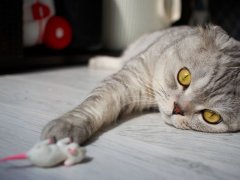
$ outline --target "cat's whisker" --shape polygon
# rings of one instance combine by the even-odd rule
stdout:
[[[144,84],[145,86],[154,92],[154,96],[157,94],[161,96],[163,98],[167,100],[169,98],[169,94],[166,93],[166,92],[160,84],[161,83],[157,82],[158,88],[159,86],[158,90],[157,90],[152,87],[147,86],[149,85]],[[162,96],[163,93],[164,96]]]
[[[146,88],[151,90],[143,90],[143,93],[148,95],[152,98],[156,97],[155,96],[154,91],[152,89],[148,88]],[[134,89],[138,90],[140,88],[138,87],[142,88],[140,85],[139,87],[137,86],[132,86],[134,87],[130,86],[128,87],[131,88],[134,92]]]

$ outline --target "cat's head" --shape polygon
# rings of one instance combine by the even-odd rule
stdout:
[[[227,35],[220,27],[214,26],[209,26],[205,28],[198,28],[192,29],[193,33],[181,40],[177,42],[170,48],[165,51],[161,56],[164,61],[161,60],[156,67],[153,84],[159,109],[163,119],[169,124],[181,129],[190,129],[207,132],[227,132],[240,130],[240,113],[239,109],[240,105],[240,43]]]

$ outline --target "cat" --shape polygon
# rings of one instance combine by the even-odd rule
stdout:
[[[92,59],[90,65],[97,66],[105,61],[109,63],[112,68],[120,69],[118,72],[107,78],[96,88],[89,95],[81,104],[74,109],[60,117],[48,123],[43,129],[41,138],[44,139],[54,136],[59,139],[70,136],[77,142],[81,144],[87,140],[101,128],[105,125],[109,124],[117,120],[120,115],[146,110],[157,107],[159,110],[159,116],[168,124],[177,128],[183,129],[217,133],[224,132],[232,132],[240,130],[240,115],[239,111],[240,103],[240,43],[236,40],[228,36],[226,32],[219,26],[209,25],[202,27],[190,27],[186,26],[170,28],[145,35],[132,44],[119,58],[103,57]]]

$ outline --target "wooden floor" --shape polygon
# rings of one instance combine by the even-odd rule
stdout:
[[[224,179],[222,180],[240,179],[240,133],[222,134],[210,134],[176,129],[165,124],[159,117],[157,113],[153,114],[146,114],[139,117],[135,117],[104,133],[99,136],[86,147],[88,157],[84,163],[68,168],[60,166],[56,168],[44,169],[31,166],[28,161],[19,161],[4,163],[0,163],[0,180],[23,180],[34,179],[55,180],[68,179],[97,180],[109,180],[128,179],[132,180],[181,179],[202,179]],[[39,140],[40,132],[43,126],[52,119],[57,117],[79,104],[93,87],[106,76],[112,72],[92,70],[85,68],[78,67],[15,75],[0,76],[0,157],[22,152],[26,151],[35,143]]]

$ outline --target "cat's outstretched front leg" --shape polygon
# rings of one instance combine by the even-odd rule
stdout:
[[[65,114],[61,117],[50,122],[45,126],[42,132],[41,138],[44,139],[54,136],[58,139],[66,137],[72,137],[75,142],[82,143],[90,137],[104,125],[112,122],[117,119],[120,113],[129,113],[135,110],[142,110],[146,108],[149,108],[155,105],[154,100],[154,95],[151,86],[151,76],[144,66],[139,65],[136,69],[136,62],[133,67],[129,65],[125,67],[120,71],[112,76],[103,81],[102,85],[93,90],[89,97],[81,104],[71,111]]]

